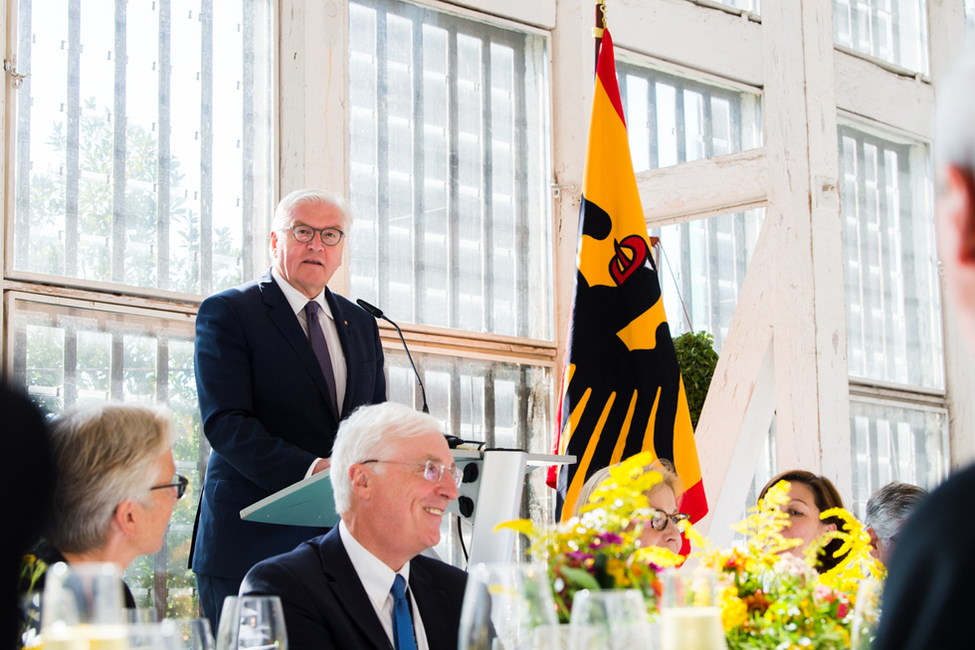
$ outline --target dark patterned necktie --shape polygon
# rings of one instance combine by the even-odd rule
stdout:
[[[412,621],[409,605],[405,595],[405,581],[402,575],[397,574],[391,590],[394,600],[392,617],[395,645],[395,650],[416,650],[416,646]]]
[[[307,320],[309,341],[321,367],[329,392],[329,396],[334,413],[339,416],[336,387],[330,355],[323,331],[319,322],[318,313],[320,306],[316,301],[310,301],[304,306]]]

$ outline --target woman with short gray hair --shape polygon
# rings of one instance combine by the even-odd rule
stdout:
[[[176,473],[171,449],[175,436],[175,428],[168,411],[144,406],[119,404],[103,404],[70,409],[52,425],[51,439],[56,475],[53,514],[44,540],[28,560],[40,564],[34,568],[41,570],[54,563],[112,562],[122,571],[139,555],[155,553],[160,549],[174,504],[184,493],[188,481]],[[134,599],[126,587],[127,607],[135,607]],[[43,576],[32,587],[42,589]]]

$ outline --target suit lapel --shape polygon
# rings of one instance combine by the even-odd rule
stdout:
[[[375,610],[366,593],[340,539],[338,525],[323,538],[320,548],[321,559],[329,587],[348,618],[358,629],[374,648],[390,648],[389,640],[383,627],[376,615]]]
[[[293,349],[325,400],[327,407],[337,423],[340,418],[332,409],[328,388],[316,356],[289,302],[268,271],[261,279],[260,284],[263,300],[267,308],[268,317]]]
[[[343,311],[327,286],[325,292],[325,298],[330,307],[344,355],[346,368],[346,383],[343,404],[347,406],[352,404],[353,399],[357,365],[354,361],[355,357],[355,352],[358,348],[356,344],[357,331],[349,326]]]

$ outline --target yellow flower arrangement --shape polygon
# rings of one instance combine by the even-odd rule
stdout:
[[[646,492],[662,479],[659,473],[645,469],[654,459],[648,452],[632,457],[610,470],[610,477],[594,490],[587,503],[580,508],[580,515],[549,529],[537,529],[530,520],[518,520],[501,524],[498,528],[510,528],[532,539],[532,553],[536,560],[547,563],[558,615],[561,622],[569,621],[574,594],[581,589],[639,589],[644,595],[649,609],[655,611],[661,588],[658,574],[661,569],[677,565],[683,558],[666,549],[640,546],[639,537],[654,512],[647,503]]]
[[[835,508],[821,513],[822,520],[833,517],[842,520],[842,526],[808,548],[802,559],[783,552],[800,545],[799,541],[784,537],[781,532],[789,525],[789,518],[780,507],[788,502],[789,484],[781,482],[769,489],[764,499],[734,528],[745,535],[746,541],[741,548],[713,549],[703,537],[691,530],[687,533],[695,545],[701,549],[702,564],[725,576],[728,583],[721,596],[722,618],[729,650],[801,648],[807,650],[829,650],[849,647],[851,627],[859,580],[868,576],[883,577],[882,567],[869,555],[870,539],[860,523],[846,510]],[[833,556],[842,559],[833,569],[818,575],[814,570],[818,553],[833,539],[841,539],[843,543]]]

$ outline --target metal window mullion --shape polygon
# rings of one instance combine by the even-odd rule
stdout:
[[[153,558],[153,602],[159,621],[166,617],[166,611],[169,594],[168,576],[169,537],[167,533],[163,538],[163,545]],[[155,395],[157,404],[168,404],[169,400],[169,336],[164,332],[156,336],[156,352]]]
[[[127,26],[127,0],[116,0],[115,9],[114,74],[113,152],[113,167],[112,172],[113,192],[112,215],[111,276],[113,282],[124,283],[125,277],[126,211],[126,155],[127,151],[126,126],[126,72],[127,50],[126,34]]]
[[[704,158],[710,158],[714,157],[713,128],[712,119],[713,121],[712,100],[712,94],[703,88],[701,88],[697,91],[701,95],[702,111],[704,150]]]
[[[484,413],[484,432],[485,448],[493,448],[497,446],[496,433],[496,397],[495,384],[496,378],[494,365],[488,365],[484,373],[484,391],[483,395]]]
[[[649,158],[654,168],[660,168],[659,153],[659,146],[657,117],[656,78],[651,75],[648,79],[648,112],[649,150]]]
[[[922,348],[917,354],[906,354],[907,370],[907,384],[925,385],[923,368],[934,353],[930,336],[922,336],[921,317],[921,309],[918,287],[919,283],[917,245],[912,212],[913,199],[901,199],[900,205],[900,214],[896,216],[900,221],[900,239],[902,243],[901,260],[901,271],[903,279],[903,309],[905,318],[904,329],[906,350],[910,351],[910,341],[917,341]],[[906,150],[898,152],[898,174],[900,179],[899,188],[913,188],[910,177],[910,153]]]
[[[390,297],[390,284],[389,264],[384,262],[389,256],[390,185],[388,148],[389,144],[388,98],[388,24],[386,11],[381,9],[376,11],[376,60],[377,82],[376,87],[377,143],[376,158],[377,172],[376,259],[376,274],[379,305],[388,305]]]
[[[117,330],[111,332],[110,386],[110,401],[123,401],[124,397],[124,334]]]
[[[866,174],[866,161],[864,143],[861,138],[854,137],[855,143],[857,166],[856,182],[857,186],[856,222],[858,243],[857,248],[859,268],[858,278],[859,282],[858,290],[861,313],[860,343],[863,356],[862,370],[865,376],[869,375],[868,369],[870,362],[867,337],[870,329],[868,320],[870,309],[867,287],[869,279],[869,243],[868,222],[869,216],[864,214],[864,205],[867,199]]]
[[[79,242],[80,142],[80,117],[81,113],[80,96],[81,14],[81,0],[68,0],[68,39],[66,113],[65,187],[65,241],[64,274],[69,277],[77,277],[78,273]]]
[[[706,272],[708,288],[709,305],[707,311],[708,332],[717,333],[721,322],[720,275],[719,236],[719,220],[712,218],[703,220],[707,242],[707,265]],[[699,322],[698,327],[703,327]]]
[[[425,323],[424,298],[426,279],[426,262],[424,252],[426,218],[425,199],[425,141],[424,88],[423,25],[422,15],[418,15],[413,18],[412,78],[413,96],[412,108],[413,132],[412,163],[413,186],[413,275],[413,304],[414,322]]]
[[[460,321],[459,296],[460,259],[459,232],[459,132],[457,75],[458,70],[457,33],[452,28],[448,33],[447,57],[448,101],[447,117],[448,127],[448,173],[447,196],[448,264],[448,327],[458,328]]]
[[[515,93],[514,121],[513,138],[515,169],[513,207],[515,272],[514,276],[516,335],[527,338],[531,336],[531,323],[529,295],[531,228],[529,175],[524,162],[528,160],[528,111],[526,93],[522,91]],[[526,65],[525,56],[525,38],[514,49],[513,88],[523,90],[525,86]]]
[[[258,111],[256,107],[258,95],[263,96],[267,89],[257,80],[257,74],[264,66],[256,66],[256,54],[258,43],[256,33],[262,26],[256,0],[244,0],[242,10],[242,107],[243,111],[241,145],[242,149],[241,218],[242,247],[241,273],[244,280],[255,277],[256,266],[255,251],[255,237],[257,230],[255,202],[256,198],[255,185],[257,181],[257,134]]]
[[[521,449],[528,450],[529,446],[528,405],[531,391],[529,374],[532,370],[524,364],[519,364],[516,369],[517,374],[516,389],[515,420],[516,418],[516,447]]]
[[[482,267],[481,282],[482,292],[481,324],[485,331],[490,332],[494,331],[494,247],[493,239],[494,229],[493,198],[493,149],[492,106],[493,100],[491,42],[487,39],[481,39],[481,71],[482,105],[481,126],[482,160],[481,221],[482,233],[481,259]]]
[[[63,360],[63,404],[66,408],[76,403],[78,399],[78,354],[77,327],[69,323],[64,329]]]
[[[156,244],[158,252],[156,256],[157,288],[166,290],[170,288],[169,269],[169,242],[171,199],[170,195],[171,123],[171,0],[159,0],[158,5],[159,14],[158,45],[159,70],[158,77],[158,124],[157,147],[156,192]]]
[[[449,423],[450,428],[448,432],[458,436],[462,430],[461,379],[462,372],[461,365],[465,360],[458,358],[448,359],[448,363],[450,382],[450,393],[448,397],[449,403],[447,419]]]
[[[880,311],[883,315],[881,334],[881,346],[883,351],[884,379],[894,379],[893,371],[896,351],[892,349],[893,338],[892,333],[895,326],[891,309],[893,305],[893,292],[892,287],[896,265],[893,259],[893,253],[888,245],[891,224],[888,217],[887,166],[886,149],[880,141],[874,142],[878,150],[877,163],[877,172],[878,240],[877,251],[880,270],[879,277],[881,284],[880,299]]]
[[[17,109],[16,122],[16,151],[15,172],[16,176],[15,205],[15,222],[16,244],[13,257],[13,269],[30,269],[29,261],[31,214],[30,191],[31,169],[30,141],[31,109],[31,77],[27,76],[18,90],[16,100]],[[18,9],[18,49],[17,60],[18,66],[27,71],[31,70],[32,60],[32,0],[21,0]]]
[[[202,0],[199,13],[201,28],[201,53],[200,86],[201,100],[200,131],[200,246],[199,254],[200,274],[200,290],[202,295],[209,295],[213,290],[214,283],[213,274],[213,176],[212,172],[213,156],[213,58],[214,48],[213,25],[213,0]]]
[[[677,154],[677,164],[685,163],[687,159],[686,142],[686,120],[684,96],[685,86],[680,83],[675,83],[675,119]]]

